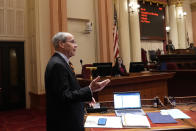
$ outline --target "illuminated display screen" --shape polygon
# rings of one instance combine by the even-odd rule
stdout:
[[[150,2],[145,2],[144,4],[141,0],[140,5],[140,10],[139,14],[140,22],[140,27],[141,39],[159,40],[165,40],[165,21],[164,23],[165,17],[165,7],[164,7],[161,5],[154,4],[150,4]]]

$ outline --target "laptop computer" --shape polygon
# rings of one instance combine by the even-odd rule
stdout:
[[[145,115],[145,113],[142,109],[141,104],[140,92],[115,92],[114,95],[114,109],[117,117],[118,116],[122,116],[124,114],[129,113],[137,115]]]

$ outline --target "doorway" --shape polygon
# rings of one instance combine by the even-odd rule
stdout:
[[[24,61],[24,42],[0,42],[0,110],[15,109],[20,108],[24,108],[25,106],[25,88]]]

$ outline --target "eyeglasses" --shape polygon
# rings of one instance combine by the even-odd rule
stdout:
[[[65,41],[67,42],[74,43],[75,45],[76,41],[73,39],[69,41]]]

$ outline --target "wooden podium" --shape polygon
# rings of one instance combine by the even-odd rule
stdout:
[[[103,77],[102,79],[108,78],[111,80],[110,84],[106,87],[100,92],[94,94],[95,99],[100,102],[107,101],[113,101],[113,93],[116,92],[135,91],[140,91],[142,100],[143,99],[148,99],[153,98],[156,96],[163,100],[164,96],[167,96],[168,94],[167,81],[168,79],[173,77],[175,73],[171,72],[170,73],[164,72],[161,73],[157,72],[145,72],[141,73],[132,73],[128,76],[110,77]],[[91,81],[90,79],[86,79],[78,78],[81,87],[87,86],[89,85]]]
[[[195,96],[196,94],[196,89],[195,87],[196,83],[195,79],[196,77],[196,54],[172,54],[170,55],[161,55],[159,56],[160,68],[161,66],[160,70],[164,72],[176,72],[175,76],[171,79],[168,82],[168,90],[169,96]],[[184,53],[190,50],[178,50],[176,51],[181,51],[181,53]]]

